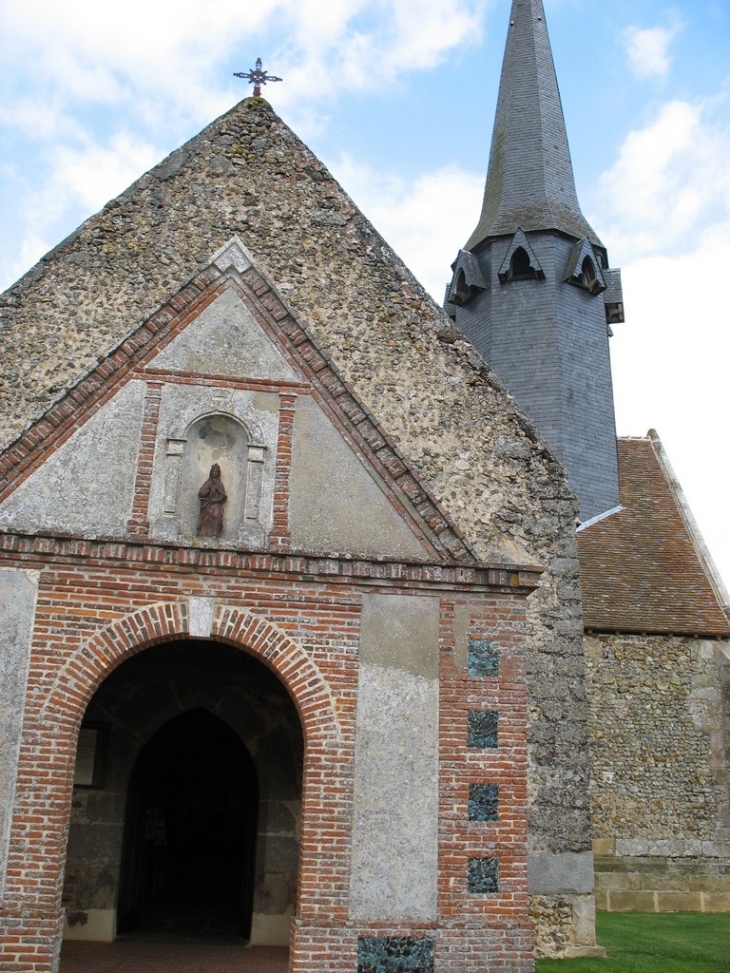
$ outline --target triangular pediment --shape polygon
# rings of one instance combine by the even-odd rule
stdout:
[[[212,258],[208,266],[107,356],[0,458],[0,528],[25,533],[51,532],[84,537],[126,537],[199,546],[289,550],[414,560],[474,560],[461,536],[308,332],[257,268],[242,242],[235,237]],[[214,464],[219,464],[226,495],[221,533],[208,537],[199,520],[199,495]]]

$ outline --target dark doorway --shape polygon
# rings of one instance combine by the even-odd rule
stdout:
[[[256,772],[247,748],[225,722],[200,707],[171,720],[154,735],[141,752],[131,776],[128,795],[117,926],[119,934],[133,931],[182,938],[249,938],[252,917],[258,795]]]

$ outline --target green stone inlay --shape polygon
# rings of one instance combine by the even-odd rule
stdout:
[[[499,820],[499,786],[495,784],[471,784],[469,788],[468,811],[469,820],[484,822]]]
[[[490,676],[496,676],[499,672],[499,646],[497,642],[485,640],[470,639],[468,645],[468,674],[475,677]]]
[[[468,891],[472,894],[487,894],[499,892],[499,864],[497,859],[492,857],[485,858],[470,858],[468,862]]]
[[[485,749],[498,748],[498,712],[492,711],[470,710],[468,714],[468,748]]]
[[[434,973],[434,959],[433,955],[434,939],[409,937],[362,937],[358,937],[358,958],[357,973]]]

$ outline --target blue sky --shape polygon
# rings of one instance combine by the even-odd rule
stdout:
[[[510,0],[181,0],[22,0],[0,1],[0,291],[31,267],[38,258],[131,182],[251,90],[231,74],[252,67],[256,57],[285,81],[264,91],[275,108],[326,164],[418,277],[440,300],[451,261],[478,220]],[[730,265],[730,0],[545,0],[581,204],[623,274],[627,323],[616,327],[612,348],[618,432],[639,435],[657,428],[717,564],[730,583],[728,404],[730,314],[724,286]]]

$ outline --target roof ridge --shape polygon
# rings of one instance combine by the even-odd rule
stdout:
[[[679,480],[674,471],[666,451],[656,430],[652,429],[648,434],[648,438],[651,443],[685,525],[701,566],[706,574],[719,605],[730,621],[730,595],[703,537]]]

